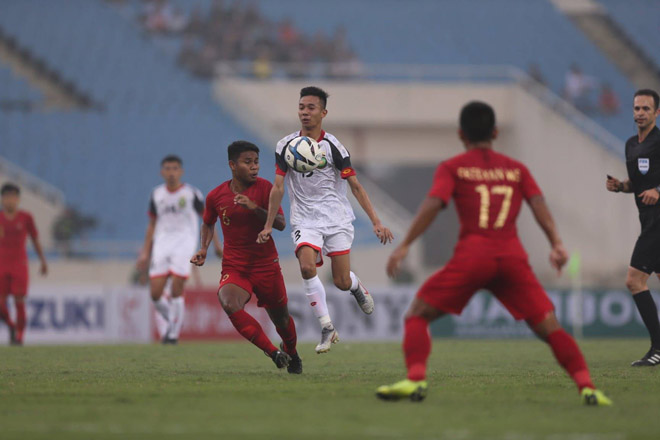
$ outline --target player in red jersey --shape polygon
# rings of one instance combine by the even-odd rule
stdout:
[[[26,320],[25,297],[27,295],[29,279],[28,274],[28,259],[26,249],[26,239],[29,234],[41,263],[40,272],[43,276],[47,274],[47,264],[38,237],[38,233],[32,215],[25,211],[18,209],[20,198],[20,188],[12,183],[7,183],[2,186],[0,193],[2,210],[0,214],[0,318],[7,324],[10,334],[10,344],[15,345],[22,345]],[[7,295],[13,295],[16,311],[16,324],[10,318],[7,306]]]
[[[406,314],[403,347],[408,375],[406,380],[376,389],[378,397],[390,400],[405,398],[421,401],[427,393],[426,366],[431,347],[429,323],[448,313],[459,314],[477,290],[487,289],[519,320],[524,319],[537,336],[549,344],[558,362],[576,383],[583,402],[589,405],[611,405],[611,401],[593,385],[587,365],[579,348],[571,336],[562,329],[554,313],[554,307],[529,266],[527,255],[518,237],[515,223],[524,199],[530,206],[537,222],[551,244],[550,263],[559,273],[568,257],[542,194],[533,177],[524,164],[492,150],[492,141],[496,138],[495,113],[489,105],[481,102],[470,102],[461,110],[459,135],[467,151],[440,164],[437,169],[431,189],[422,204],[404,240],[391,255],[387,265],[388,275],[395,276],[413,241],[425,231],[438,213],[454,198],[461,225],[460,235],[452,259],[422,285]]]
[[[192,263],[199,266],[204,264],[208,248],[214,235],[214,224],[220,217],[224,240],[224,255],[222,265],[222,274],[218,294],[220,303],[239,333],[267,354],[279,368],[287,367],[288,373],[302,374],[302,362],[296,350],[297,339],[294,320],[289,314],[287,304],[288,300],[275,245],[272,239],[264,245],[257,243],[257,236],[262,229],[267,214],[268,202],[272,184],[267,180],[258,177],[259,165],[259,147],[247,141],[236,141],[228,146],[229,166],[232,172],[232,179],[223,183],[210,192],[206,199],[201,232],[201,248],[191,259]],[[254,292],[258,300],[258,306],[265,308],[283,342],[278,350],[271,342],[258,322],[243,309]],[[284,214],[280,208],[274,224],[275,229],[281,230],[285,228]]]

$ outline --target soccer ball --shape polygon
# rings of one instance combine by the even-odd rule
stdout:
[[[303,173],[309,172],[324,164],[326,160],[324,153],[315,140],[306,136],[299,136],[290,141],[285,150],[284,157],[287,164],[292,170]]]

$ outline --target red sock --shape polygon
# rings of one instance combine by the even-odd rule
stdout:
[[[15,301],[16,313],[16,319],[17,317],[16,327],[19,335],[22,335],[26,325],[26,309],[24,301]]]
[[[412,317],[405,321],[403,348],[408,375],[408,379],[415,381],[420,381],[425,379],[426,375],[426,363],[431,351],[431,341],[428,321],[421,317]]]
[[[296,345],[297,341],[297,337],[295,324],[293,319],[290,315],[289,320],[288,328],[281,329],[276,326],[276,330],[282,339],[283,343],[283,347],[286,353],[292,355],[297,354]]]
[[[15,328],[15,323],[11,320],[7,306],[6,296],[4,296],[0,298],[0,319],[4,321],[9,328]]]
[[[586,387],[595,388],[591,380],[588,368],[585,360],[579,348],[573,338],[563,329],[559,329],[548,335],[547,340],[552,349],[554,355],[560,365],[564,368],[574,381],[580,391]]]
[[[266,335],[258,322],[244,310],[240,310],[228,316],[229,317],[233,325],[241,335],[259,348],[269,354],[276,350],[276,349]]]

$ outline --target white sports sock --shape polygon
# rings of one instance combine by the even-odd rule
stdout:
[[[350,272],[351,284],[350,291],[354,291],[358,289],[359,283],[358,277],[351,271]]]
[[[170,307],[169,303],[163,295],[157,300],[153,301],[155,308],[168,323],[169,326],[170,320]]]
[[[331,319],[328,310],[326,300],[326,295],[324,287],[318,276],[318,275],[308,280],[303,279],[304,289],[314,313],[320,323],[322,328],[331,324]]]
[[[171,299],[172,315],[172,323],[171,328],[169,334],[169,338],[174,339],[178,339],[182,328],[185,315],[185,301],[183,296],[179,296]]]

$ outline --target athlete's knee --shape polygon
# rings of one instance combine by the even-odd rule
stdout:
[[[284,329],[288,328],[290,321],[290,316],[287,314],[281,314],[283,315],[271,316],[273,324],[278,328],[283,329]]]
[[[438,310],[426,303],[420,300],[416,299],[413,301],[405,315],[404,320],[406,320],[417,317],[420,317],[430,322],[444,315],[445,313]]]
[[[162,296],[163,295],[163,291],[161,290],[154,290],[152,289],[150,293],[153,301],[158,301]]]
[[[305,263],[301,262],[300,265],[301,274],[304,279],[310,279],[317,275],[316,267],[315,263]]]
[[[228,315],[238,312],[244,308],[244,304],[243,304],[235,298],[228,298],[220,297],[220,302],[223,309]]]
[[[528,325],[534,332],[539,338],[545,341],[550,334],[558,330],[562,329],[561,325],[557,319],[554,312],[549,312],[534,318],[529,319],[526,321]]]
[[[338,289],[343,290],[345,291],[350,289],[352,284],[352,281],[349,274],[340,274],[338,275],[333,275],[333,281],[335,285]]]

